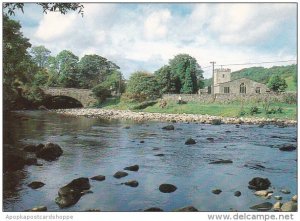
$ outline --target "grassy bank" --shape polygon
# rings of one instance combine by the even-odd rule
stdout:
[[[265,108],[263,103],[248,103],[243,105],[239,102],[235,102],[228,104],[209,103],[189,102],[186,104],[177,104],[176,102],[168,101],[166,106],[162,109],[159,105],[159,102],[151,106],[141,109],[135,109],[140,103],[134,103],[124,102],[119,99],[112,99],[108,100],[98,107],[108,109],[125,110],[140,111],[154,113],[187,114],[197,114],[228,117],[254,117],[269,118],[297,120],[297,104],[275,103],[270,103],[268,110],[272,112],[273,110],[273,113],[266,114]],[[257,109],[253,112],[253,109]]]

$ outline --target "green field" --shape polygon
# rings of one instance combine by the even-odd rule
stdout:
[[[166,107],[161,108],[158,103],[152,106],[147,107],[143,109],[134,109],[139,103],[122,102],[120,99],[111,99],[102,104],[100,108],[108,109],[127,110],[149,112],[154,113],[187,114],[197,114],[228,117],[250,117],[269,118],[297,120],[297,104],[274,103],[270,103],[269,110],[273,109],[276,110],[281,109],[281,113],[277,112],[277,113],[268,114],[267,115],[262,103],[248,103],[243,105],[239,102],[235,102],[228,104],[209,103],[205,104],[197,102],[189,102],[186,104],[177,104],[176,102],[168,101]],[[257,113],[251,114],[251,108],[255,106],[258,108]]]

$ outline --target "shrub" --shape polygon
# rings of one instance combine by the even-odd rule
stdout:
[[[100,84],[97,85],[93,88],[92,89],[93,95],[97,98],[99,102],[101,102],[105,101],[105,99],[111,95],[110,90],[107,89],[107,88]]]
[[[260,113],[259,112],[259,110],[257,106],[252,106],[250,109],[250,114],[252,115]]]
[[[148,106],[152,106],[156,104],[158,102],[155,100],[151,101],[146,101],[132,107],[132,109],[137,110],[139,110],[147,108]]]
[[[154,75],[150,74],[149,73],[140,71],[141,72],[136,72],[132,74],[128,82],[126,91],[127,97],[133,100],[141,102],[147,100],[152,100],[157,98],[160,96],[159,92],[158,83]]]

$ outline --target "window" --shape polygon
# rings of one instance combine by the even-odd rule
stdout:
[[[246,93],[246,87],[244,83],[243,82],[240,86],[240,93]]]
[[[212,90],[211,92],[211,86],[208,86],[208,94],[211,94]]]
[[[230,93],[230,91],[229,87],[224,87],[224,93]]]
[[[259,94],[260,94],[260,87],[256,87],[256,88],[255,92]]]

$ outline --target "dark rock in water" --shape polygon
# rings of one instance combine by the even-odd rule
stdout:
[[[250,182],[249,180],[249,184],[248,188],[250,189],[261,190],[265,190],[269,188],[271,184],[271,182],[266,178],[257,177],[253,178]]]
[[[222,122],[221,119],[213,119],[212,121],[211,119],[211,124],[214,125],[221,125]]]
[[[139,166],[137,165],[132,165],[134,166],[125,167],[124,170],[134,171],[138,171],[139,170]]]
[[[226,164],[233,163],[233,161],[231,160],[221,160],[223,159],[215,161],[208,163],[211,164]]]
[[[215,139],[210,137],[206,139],[209,140],[207,141],[213,142],[214,140]]]
[[[31,145],[26,145],[23,149],[24,151],[29,152],[36,152],[41,150],[44,146],[45,145],[41,144],[36,145],[30,144]]]
[[[234,194],[234,196],[238,197],[241,196],[241,192],[239,191],[235,191]]]
[[[101,212],[101,210],[99,209],[88,209],[83,212]]]
[[[168,125],[166,126],[165,126],[161,129],[168,130],[174,130],[176,128],[172,125]]]
[[[290,144],[284,144],[280,146],[279,149],[279,150],[284,151],[292,151],[296,150],[296,145]]]
[[[53,161],[57,159],[58,157],[62,155],[63,151],[59,145],[51,143],[47,143],[43,148],[36,153],[36,156],[39,158],[41,158],[48,161]]]
[[[140,184],[135,180],[130,180],[132,181],[128,181],[124,183],[122,184],[124,184],[131,187],[136,187]]]
[[[269,138],[276,138],[280,139],[281,138],[285,138],[283,137],[275,135],[273,135]]]
[[[129,174],[123,171],[119,171],[117,172],[113,175],[113,176],[118,179],[119,179],[128,175]]]
[[[164,193],[170,193],[176,191],[177,187],[171,184],[162,184],[159,186],[159,190]]]
[[[262,128],[266,125],[262,124],[258,124],[260,125],[257,127]]]
[[[153,156],[159,156],[160,157],[166,155],[164,154],[157,154]]]
[[[124,129],[130,129],[130,126],[125,126]]]
[[[268,202],[263,202],[265,203],[258,204],[250,207],[250,209],[260,211],[267,211],[271,209],[272,209],[273,205],[272,203]]]
[[[47,207],[45,206],[37,206],[39,207],[35,207],[31,209],[27,210],[24,211],[26,212],[43,212],[47,211]]]
[[[163,212],[163,210],[157,207],[150,207],[152,208],[145,209],[144,212]]]
[[[235,124],[236,128],[237,128],[241,127],[240,126],[238,123],[236,126]]]
[[[29,152],[36,152],[37,150],[36,149],[36,145],[30,144],[28,145],[26,145],[23,149],[24,151]]]
[[[35,158],[29,158],[25,159],[25,164],[30,166],[31,165],[37,165],[37,159]]]
[[[142,140],[141,142],[140,140],[140,143],[144,143],[146,142]]]
[[[155,151],[159,150],[161,149],[156,147],[151,150]]]
[[[104,181],[106,177],[102,175],[98,175],[93,177],[92,176],[91,180],[102,181]]]
[[[195,207],[191,206],[186,206],[188,207],[179,208],[172,211],[176,212],[197,212],[198,211]]]
[[[77,203],[81,197],[85,192],[83,191],[91,189],[90,188],[90,185],[89,180],[90,179],[81,177],[82,178],[75,179],[71,182],[65,186],[60,188],[58,192],[58,196],[55,200],[56,203],[62,208],[68,207]]]
[[[32,188],[33,189],[37,189],[43,187],[45,184],[42,182],[36,181],[31,182],[29,185],[28,183],[28,187]]]
[[[227,130],[226,129],[225,133],[231,133],[231,131]]]
[[[176,120],[171,120],[172,123],[176,123]]]
[[[196,143],[196,141],[194,139],[190,138],[186,140],[185,143],[187,145],[197,144]]]
[[[23,169],[26,163],[26,161],[23,157],[16,155],[10,154],[3,156],[3,165],[4,171],[14,171]]]
[[[217,195],[221,193],[223,191],[220,189],[216,189],[212,190],[213,195],[214,194],[218,194]]]

